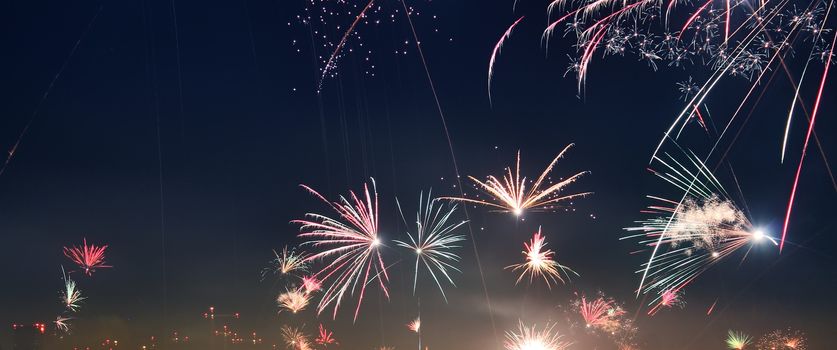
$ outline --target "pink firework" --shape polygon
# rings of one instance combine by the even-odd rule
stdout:
[[[317,291],[320,290],[321,286],[321,282],[314,277],[310,276],[304,276],[306,277],[302,277],[302,286],[305,291],[306,295]]]
[[[322,345],[325,349],[330,345],[340,345],[334,337],[332,332],[328,330],[321,324],[319,326],[319,334],[315,341],[317,344]]]
[[[657,313],[660,309],[665,308],[681,308],[685,306],[685,302],[682,297],[682,293],[678,290],[670,289],[663,291],[660,295],[659,302],[648,311],[648,315],[653,315]]]
[[[506,39],[510,37],[515,27],[523,20],[525,16],[522,16],[514,22],[504,33],[496,44],[492,52],[489,63],[488,72],[488,96],[490,104],[491,102],[491,83],[493,75],[494,69],[494,65],[498,54],[499,54]]]
[[[356,321],[368,285],[376,280],[387,299],[389,295],[386,285],[388,277],[384,263],[379,251],[381,243],[378,231],[378,203],[374,179],[372,179],[372,192],[365,184],[363,200],[351,191],[348,198],[341,196],[338,201],[331,202],[309,187],[301,185],[306,189],[329,205],[338,214],[337,218],[311,213],[307,214],[305,220],[295,220],[291,222],[301,225],[299,237],[307,239],[305,243],[321,250],[309,256],[307,260],[328,260],[325,266],[313,276],[325,284],[324,293],[318,305],[318,314],[333,304],[333,317],[335,317],[342,301],[347,294],[359,296],[354,315]]]
[[[587,301],[586,297],[582,296],[579,307],[579,311],[585,322],[586,327],[600,329],[608,331],[616,327],[613,323],[618,322],[619,317],[625,314],[625,311],[618,307],[612,299],[600,296],[591,301]]]
[[[410,322],[406,325],[409,330],[415,333],[419,333],[421,328],[421,319],[417,318]]]
[[[102,246],[88,245],[85,238],[82,246],[63,247],[64,255],[77,265],[89,276],[98,269],[105,268],[110,268],[111,266],[105,264],[105,251],[108,246],[106,245]]]
[[[528,275],[530,283],[537,277],[542,277],[550,289],[553,283],[566,283],[571,273],[578,275],[572,270],[554,260],[554,251],[545,249],[546,243],[539,227],[539,230],[528,243],[524,243],[524,251],[522,252],[526,257],[526,261],[522,263],[509,266],[506,268],[514,271],[523,270],[518,278],[516,284]],[[562,274],[566,275],[566,279]]]

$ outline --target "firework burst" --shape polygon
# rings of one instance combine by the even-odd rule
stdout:
[[[371,194],[368,186],[364,184],[364,195],[363,200],[351,191],[348,199],[342,196],[335,202],[330,202],[311,188],[303,185],[304,188],[327,204],[338,214],[338,219],[324,215],[308,213],[305,220],[296,220],[291,222],[301,225],[299,237],[307,239],[306,244],[321,250],[308,257],[307,261],[328,260],[325,266],[313,276],[326,285],[318,307],[318,314],[333,304],[333,314],[335,318],[341,303],[347,292],[353,296],[357,292],[358,300],[354,315],[356,321],[368,284],[376,280],[385,296],[389,297],[386,285],[389,278],[379,251],[381,244],[378,229],[378,201],[373,178]]]
[[[309,338],[300,328],[288,326],[283,326],[281,329],[281,335],[283,340],[288,348],[294,350],[313,350],[313,347]]]
[[[315,340],[316,343],[326,348],[330,345],[340,345],[334,337],[332,332],[328,330],[321,324],[319,326],[319,331],[318,336]]]
[[[57,331],[68,333],[69,331],[70,326],[69,322],[72,318],[68,317],[60,316],[61,315],[57,316],[53,322],[55,326]]]
[[[62,266],[63,281],[64,279],[65,287],[61,293],[61,300],[64,305],[68,310],[73,312],[77,311],[80,307],[81,302],[87,298],[82,296],[81,291],[76,287],[76,282],[71,279],[64,271]]]
[[[520,174],[520,152],[518,152],[516,166],[513,173],[511,168],[506,168],[506,173],[501,180],[493,176],[488,176],[486,181],[481,181],[471,176],[468,177],[483,191],[492,197],[495,201],[488,201],[457,197],[442,197],[446,199],[488,206],[502,212],[508,212],[518,216],[529,210],[552,210],[562,203],[591,194],[591,192],[587,192],[565,195],[561,194],[562,189],[576,181],[588,172],[581,172],[545,188],[541,188],[557,162],[573,144],[569,144],[551,162],[532,185],[527,190],[527,179]]]
[[[278,295],[277,299],[277,303],[280,308],[286,310],[290,311],[292,313],[297,313],[305,309],[308,305],[310,300],[310,296],[301,289],[295,289],[291,290],[288,290],[285,292]]]
[[[68,258],[87,274],[89,276],[98,269],[112,267],[105,264],[105,251],[108,246],[106,245],[102,246],[88,245],[85,237],[82,246],[63,247],[64,255]]]
[[[775,330],[760,338],[755,347],[759,350],[807,350],[807,342],[804,334],[799,331],[791,329],[784,330]]]
[[[531,327],[525,326],[520,320],[517,331],[508,331],[506,334],[506,340],[504,344],[505,349],[510,350],[564,350],[569,348],[573,343],[563,339],[564,337],[555,330],[555,324],[548,324],[543,328],[538,330],[536,324]]]
[[[685,287],[708,269],[732,254],[746,247],[742,260],[746,258],[753,246],[764,241],[769,241],[777,245],[775,240],[753,226],[745,214],[732,200],[708,167],[690,152],[685,163],[668,154],[658,160],[665,170],[653,171],[655,175],[684,192],[681,201],[676,201],[654,196],[647,196],[660,204],[651,205],[643,212],[651,217],[637,222],[638,226],[626,228],[630,234],[623,238],[641,238],[640,244],[652,251],[648,262],[642,265],[639,293],[654,293],[658,295],[651,301],[652,314],[659,308],[673,306]]]
[[[728,336],[726,340],[726,344],[729,349],[734,350],[743,350],[747,345],[751,344],[752,338],[748,335],[742,332],[738,332],[731,330],[728,331]]]
[[[396,245],[412,250],[416,254],[413,291],[415,295],[420,267],[423,265],[434,281],[446,302],[447,300],[440,278],[455,286],[454,280],[450,277],[449,270],[460,271],[454,264],[461,259],[453,250],[460,247],[458,243],[464,241],[466,237],[453,233],[467,221],[461,221],[453,223],[449,222],[456,209],[456,205],[447,205],[441,204],[436,200],[431,198],[430,194],[425,198],[422,192],[419,199],[419,209],[416,215],[416,225],[415,234],[406,232],[410,242],[395,240]],[[406,223],[400,203],[397,202],[402,219]]]
[[[262,270],[262,279],[269,274],[288,275],[295,272],[307,272],[308,264],[306,260],[307,255],[303,253],[296,253],[294,249],[290,249],[286,246],[282,250],[281,254],[275,250],[273,251],[275,258],[270,262],[270,266]]]
[[[546,244],[545,239],[541,232],[540,226],[539,229],[528,243],[524,243],[524,250],[525,262],[506,267],[514,271],[523,270],[515,283],[518,284],[528,275],[530,284],[537,277],[543,278],[550,290],[553,283],[566,283],[569,279],[571,274],[578,276],[576,272],[554,260],[554,251],[545,248]]]
[[[409,330],[415,333],[419,333],[421,328],[421,319],[417,318],[410,322],[406,325]]]

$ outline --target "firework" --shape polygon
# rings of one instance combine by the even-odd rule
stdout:
[[[315,341],[318,344],[326,348],[330,345],[340,345],[334,337],[332,332],[328,330],[321,324],[319,326],[319,334]]]
[[[637,222],[638,226],[626,228],[631,234],[624,238],[641,238],[640,244],[652,250],[649,260],[638,273],[642,274],[638,293],[658,293],[650,305],[656,305],[652,310],[670,306],[664,299],[679,295],[686,286],[711,267],[742,248],[748,247],[741,260],[745,259],[753,245],[766,241],[777,245],[775,240],[753,226],[742,210],[730,199],[728,194],[714,175],[694,154],[688,153],[684,163],[669,154],[657,159],[665,171],[653,171],[655,175],[684,192],[681,201],[670,200],[655,196],[647,196],[660,204],[650,205],[644,213],[651,217]]]
[[[600,330],[609,333],[615,333],[621,326],[622,318],[626,313],[612,298],[601,296],[589,301],[583,295],[580,300],[576,304],[579,313],[585,321],[585,327]]]
[[[588,172],[581,172],[545,188],[541,188],[557,162],[573,144],[569,144],[557,155],[527,191],[527,179],[520,176],[520,152],[517,153],[517,160],[514,174],[510,167],[506,169],[506,173],[501,180],[493,176],[489,176],[485,182],[479,180],[469,175],[469,177],[478,187],[492,197],[494,201],[486,201],[474,199],[455,197],[443,197],[452,200],[466,202],[492,207],[502,212],[509,212],[519,216],[528,210],[552,210],[561,203],[591,194],[591,192],[564,195],[559,193],[568,185],[576,181]]]
[[[524,249],[523,253],[526,259],[523,263],[513,265],[506,267],[512,271],[523,270],[515,283],[517,284],[528,275],[530,284],[537,276],[543,278],[550,290],[552,283],[565,283],[570,277],[570,273],[578,275],[575,271],[561,264],[554,260],[554,253],[552,250],[544,249],[546,245],[545,239],[541,232],[540,226],[539,229],[528,243],[524,243]]]
[[[308,266],[306,259],[307,255],[296,253],[294,249],[289,249],[287,246],[283,248],[281,255],[275,250],[273,250],[275,257],[270,263],[270,266],[262,270],[262,278],[269,274],[287,275],[297,271],[302,272],[307,272]]]
[[[445,301],[447,301],[439,276],[454,286],[455,284],[449,274],[449,270],[460,271],[454,264],[458,262],[460,258],[453,250],[460,247],[458,243],[465,240],[464,236],[453,233],[467,221],[461,221],[453,223],[449,222],[456,209],[455,205],[438,204],[437,200],[432,199],[430,194],[425,198],[422,192],[419,199],[419,209],[416,215],[416,233],[406,232],[410,242],[395,240],[396,245],[412,250],[416,255],[413,293],[415,294],[421,264],[424,266],[436,284]],[[400,204],[397,202],[402,218],[406,224]]]
[[[62,267],[63,279],[65,283],[65,287],[61,294],[61,300],[65,307],[69,310],[73,312],[77,311],[80,307],[81,302],[87,298],[82,296],[81,291],[77,289],[76,282],[71,279],[64,271],[63,266]]]
[[[283,326],[281,329],[281,335],[283,340],[288,348],[294,350],[313,350],[313,347],[307,335],[299,328],[288,326]]]
[[[742,332],[738,332],[730,330],[728,332],[728,336],[726,340],[726,344],[729,349],[736,350],[741,350],[752,342],[752,338],[748,335],[747,335]]]
[[[292,289],[280,294],[277,298],[277,303],[280,308],[287,310],[293,313],[296,313],[305,309],[309,303],[311,297],[301,289]]]
[[[69,326],[70,328],[69,322],[71,319],[70,317],[66,317],[58,315],[53,322],[55,326],[57,331],[68,333],[69,331]]]
[[[510,350],[564,350],[569,348],[574,343],[565,341],[563,335],[559,334],[555,329],[555,324],[548,324],[539,331],[536,325],[529,327],[525,326],[520,320],[519,322],[518,331],[508,331],[506,334],[505,349]]]
[[[327,285],[318,306],[318,314],[333,304],[333,317],[335,317],[342,301],[347,292],[353,296],[357,292],[358,300],[354,315],[356,321],[366,290],[367,285],[376,280],[386,297],[390,297],[387,288],[388,276],[379,249],[381,242],[378,231],[378,204],[375,183],[373,178],[371,195],[368,185],[364,185],[364,199],[359,198],[354,192],[350,192],[349,198],[341,196],[337,202],[330,202],[321,195],[309,187],[302,185],[308,191],[329,205],[338,215],[337,219],[324,215],[308,213],[305,220],[296,220],[292,222],[301,225],[299,237],[307,239],[306,244],[321,250],[308,257],[307,261],[328,260],[327,265],[313,276]]]
[[[496,44],[493,50],[489,61],[488,74],[488,96],[490,104],[491,102],[491,83],[494,70],[494,66],[497,56],[500,52],[505,41],[507,39],[511,36],[512,32],[517,25],[523,20],[525,16],[522,16],[514,22],[504,33]]]
[[[302,277],[302,286],[306,294],[309,294],[317,291],[320,290],[321,286],[321,282],[314,277],[310,276],[304,276],[306,277]]]
[[[105,265],[105,251],[108,246],[106,245],[102,246],[88,245],[85,237],[82,246],[63,247],[64,255],[77,265],[89,276],[98,269],[105,268],[109,268],[112,266]]]
[[[756,342],[756,348],[759,350],[807,350],[807,344],[804,333],[791,329],[786,330],[776,330],[765,335]]]
[[[421,321],[420,317],[418,317],[406,325],[409,330],[415,333],[419,333],[421,328]]]

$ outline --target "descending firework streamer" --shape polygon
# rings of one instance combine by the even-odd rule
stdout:
[[[524,325],[520,320],[517,331],[508,331],[506,334],[506,340],[504,344],[505,349],[510,350],[562,350],[569,349],[573,343],[569,341],[564,340],[564,336],[555,329],[555,324],[548,324],[539,331],[536,325],[529,327]]]
[[[108,246],[106,245],[102,246],[88,245],[85,237],[82,246],[63,247],[64,255],[68,258],[80,268],[89,276],[98,269],[105,268],[110,268],[111,266],[105,264],[105,251]]]
[[[393,241],[399,246],[411,249],[416,256],[413,291],[415,295],[420,267],[423,265],[434,281],[446,302],[447,300],[440,278],[455,286],[453,281],[448,270],[461,271],[453,264],[461,260],[454,251],[466,237],[454,233],[468,221],[449,222],[456,210],[456,205],[446,205],[433,198],[430,192],[426,198],[422,192],[419,199],[419,208],[416,215],[414,233],[407,231],[408,241]],[[410,225],[404,216],[400,203],[396,201],[400,213],[405,224]]]
[[[541,188],[559,159],[563,157],[566,151],[574,145],[569,144],[556,156],[531,186],[527,190],[527,178],[520,175],[520,152],[518,152],[516,166],[513,173],[510,167],[506,168],[506,172],[501,180],[493,176],[488,176],[486,181],[481,181],[469,175],[469,177],[477,186],[481,190],[492,197],[495,201],[489,201],[459,197],[441,197],[451,200],[488,206],[502,212],[509,212],[519,216],[528,210],[552,210],[562,203],[591,194],[593,192],[587,192],[565,195],[561,193],[564,188],[576,181],[588,172],[583,171],[564,179],[545,188]]]
[[[496,44],[493,50],[489,61],[488,74],[488,96],[490,104],[491,102],[491,83],[494,71],[494,67],[497,56],[500,52],[505,41],[507,39],[511,36],[512,32],[517,25],[523,20],[525,16],[522,16],[514,22],[504,33]]]
[[[376,51],[373,43],[367,42],[367,32],[388,30],[398,36],[398,27],[394,24],[406,14],[413,17],[421,16],[422,9],[411,6],[400,7],[398,2],[375,0],[344,1],[322,0],[306,0],[303,10],[287,25],[297,24],[304,27],[304,37],[311,42],[320,72],[317,84],[317,93],[322,90],[325,80],[337,76],[341,60],[350,53],[363,56],[359,61],[366,75],[374,76],[376,68],[373,57]],[[404,55],[412,44],[405,31],[405,40],[395,40],[404,46],[394,47],[394,55]],[[299,40],[293,40],[292,44],[297,52],[301,52]],[[432,19],[435,23],[439,17],[432,15]]]
[[[570,274],[579,275],[568,267],[561,264],[554,260],[554,251],[545,248],[546,244],[545,239],[541,232],[540,226],[539,229],[528,243],[524,243],[524,251],[525,261],[519,264],[515,264],[507,267],[513,271],[523,270],[515,283],[518,284],[528,275],[530,284],[536,277],[541,277],[551,290],[552,283],[558,284],[558,282],[565,283],[570,278]]]
[[[291,222],[301,225],[299,237],[306,239],[305,244],[320,250],[308,257],[306,261],[327,260],[326,265],[313,276],[326,285],[318,307],[318,314],[333,304],[333,317],[335,317],[343,299],[347,292],[353,296],[357,292],[358,300],[354,315],[356,321],[368,285],[376,280],[387,299],[389,295],[386,284],[389,279],[384,263],[379,251],[381,244],[378,229],[378,200],[374,179],[372,179],[372,192],[365,183],[363,197],[359,197],[351,190],[348,198],[340,196],[338,201],[331,202],[314,190],[304,185],[301,186],[330,206],[338,214],[337,218],[311,213],[306,214],[306,219]]]
[[[65,288],[61,292],[61,300],[64,305],[68,310],[73,312],[77,311],[80,307],[81,302],[87,298],[82,296],[81,291],[76,287],[76,282],[71,279],[65,272],[62,265],[62,271],[63,279],[65,284]]]
[[[728,336],[725,342],[728,348],[732,350],[742,350],[748,345],[752,343],[752,338],[748,335],[742,332],[738,332],[731,330],[728,331]]]
[[[638,272],[643,275],[637,293],[653,293],[651,315],[662,307],[670,307],[680,300],[682,289],[711,267],[742,248],[748,247],[741,260],[745,259],[753,245],[767,240],[778,246],[775,240],[753,226],[745,214],[731,199],[711,170],[692,153],[686,153],[686,161],[681,161],[667,153],[662,157],[657,159],[663,170],[659,171],[651,170],[655,175],[684,192],[682,200],[678,201],[655,196],[646,196],[656,202],[642,212],[650,217],[637,221],[636,226],[625,228],[629,233],[624,239],[640,239],[639,243],[652,251],[649,259]]]
[[[756,343],[756,349],[761,350],[805,350],[808,348],[805,336],[801,331],[790,329],[784,330],[775,330],[760,338]]]
[[[315,340],[316,343],[324,348],[328,348],[328,346],[334,346],[339,345],[338,341],[334,337],[333,333],[327,329],[321,324],[319,326],[319,331],[318,336]]]

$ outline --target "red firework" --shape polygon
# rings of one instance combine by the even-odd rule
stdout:
[[[83,270],[86,275],[91,276],[96,269],[113,267],[105,264],[105,251],[109,245],[98,246],[94,245],[88,245],[85,237],[82,246],[63,247],[64,255],[77,265]]]
[[[323,346],[324,348],[330,345],[337,345],[339,344],[333,336],[333,332],[325,329],[321,323],[319,326],[319,336],[315,340],[316,343]]]

